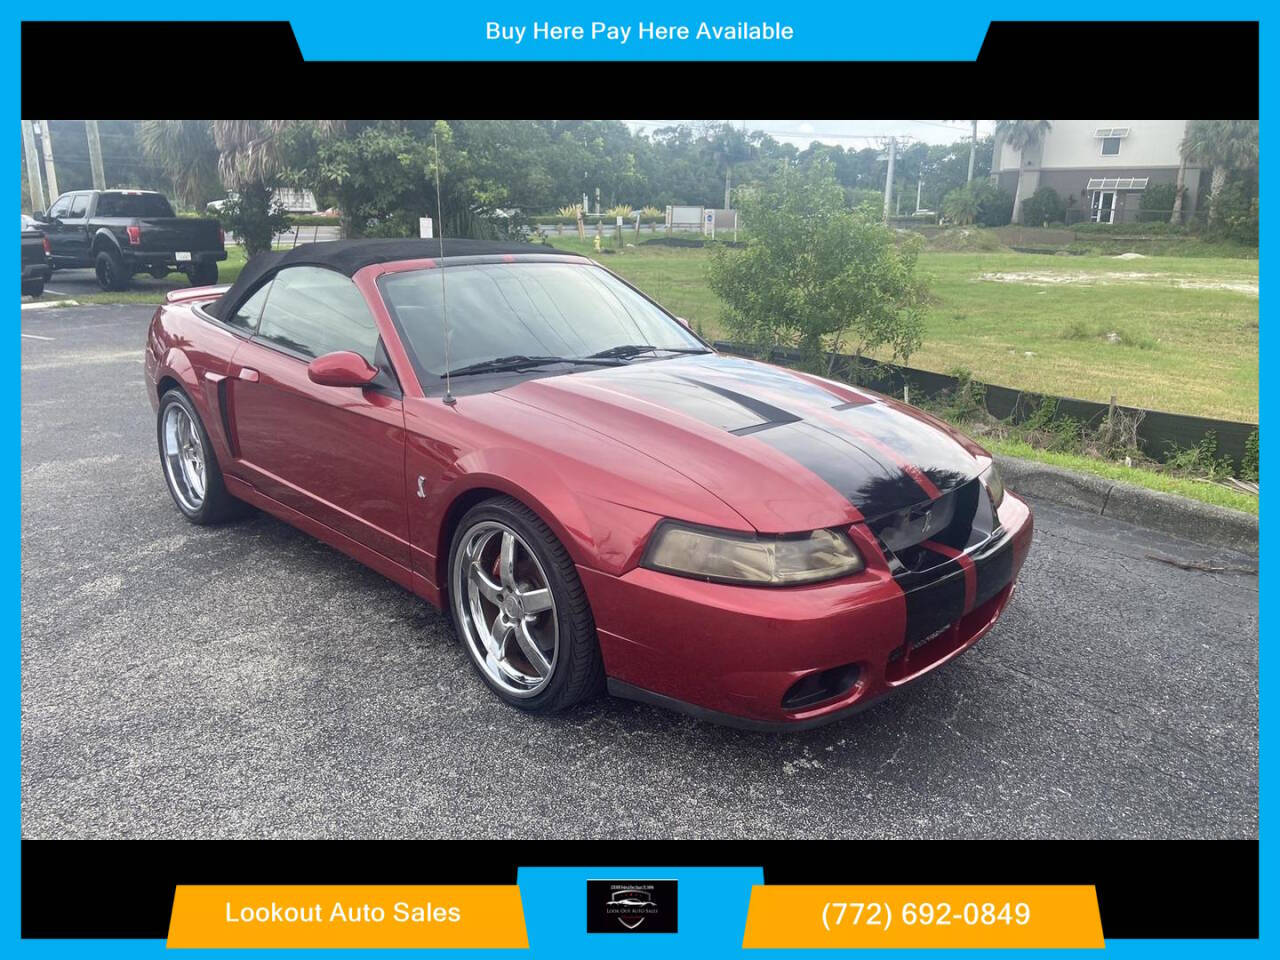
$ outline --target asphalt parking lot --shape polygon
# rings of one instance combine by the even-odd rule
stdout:
[[[1256,837],[1258,833],[1258,581],[1251,573],[1183,570],[1151,555],[1251,568],[1254,562],[1047,504],[1036,504],[1038,533],[1016,599],[998,626],[968,654],[850,721],[797,735],[762,735],[711,726],[635,703],[605,699],[552,718],[529,718],[501,704],[484,689],[442,615],[373,572],[265,515],[213,530],[189,526],[171,503],[158,466],[153,416],[144,392],[141,350],[152,306],[86,306],[23,312],[22,319],[22,833],[26,838],[513,838]]]

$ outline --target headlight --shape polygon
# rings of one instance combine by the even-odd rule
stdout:
[[[1002,478],[994,461],[983,474],[982,479],[988,490],[994,505],[997,509],[1003,501],[1005,492]]]
[[[665,521],[654,533],[644,561],[645,566],[674,574],[724,582],[764,585],[785,585],[810,583],[855,573],[865,568],[863,558],[844,533],[825,529],[802,535],[773,537],[688,527]]]

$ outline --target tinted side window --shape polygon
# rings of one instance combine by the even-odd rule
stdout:
[[[60,218],[66,216],[71,204],[72,195],[66,195],[58,199],[49,209],[47,215],[51,218]]]
[[[71,202],[70,212],[66,215],[68,219],[83,219],[86,217],[89,198],[89,194],[76,194]]]
[[[376,324],[361,294],[349,278],[334,271],[313,267],[298,266],[282,269],[274,279],[260,319],[258,338],[311,358],[339,350],[355,351],[373,364],[379,337]]]
[[[174,213],[166,198],[159,194],[147,193],[104,192],[99,195],[97,215],[104,218],[144,217],[161,218],[172,218]]]
[[[225,322],[229,325],[251,332],[256,330],[266,300],[273,283],[269,281],[247,299],[232,316],[227,318]]]

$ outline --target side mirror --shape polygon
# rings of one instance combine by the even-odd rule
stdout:
[[[38,221],[46,221],[46,215],[44,210],[36,210],[31,213],[31,218]]]
[[[378,376],[378,370],[357,353],[350,351],[337,351],[318,357],[308,365],[308,378],[318,385],[337,387],[366,387]]]

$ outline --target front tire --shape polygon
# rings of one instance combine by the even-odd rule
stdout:
[[[510,497],[496,497],[471,508],[459,522],[450,550],[448,591],[452,616],[460,639],[485,683],[506,703],[532,713],[548,713],[562,710],[598,694],[604,687],[603,665],[590,606],[571,558],[549,527],[527,507]]]
[[[122,257],[115,250],[104,250],[98,254],[95,260],[95,271],[99,284],[104,291],[122,291],[127,289],[131,279],[125,267]]]
[[[246,506],[227,492],[209,437],[197,412],[186,394],[174,387],[161,397],[157,421],[157,436],[162,468],[169,491],[177,507],[190,522],[199,525],[208,525],[239,516]]]

